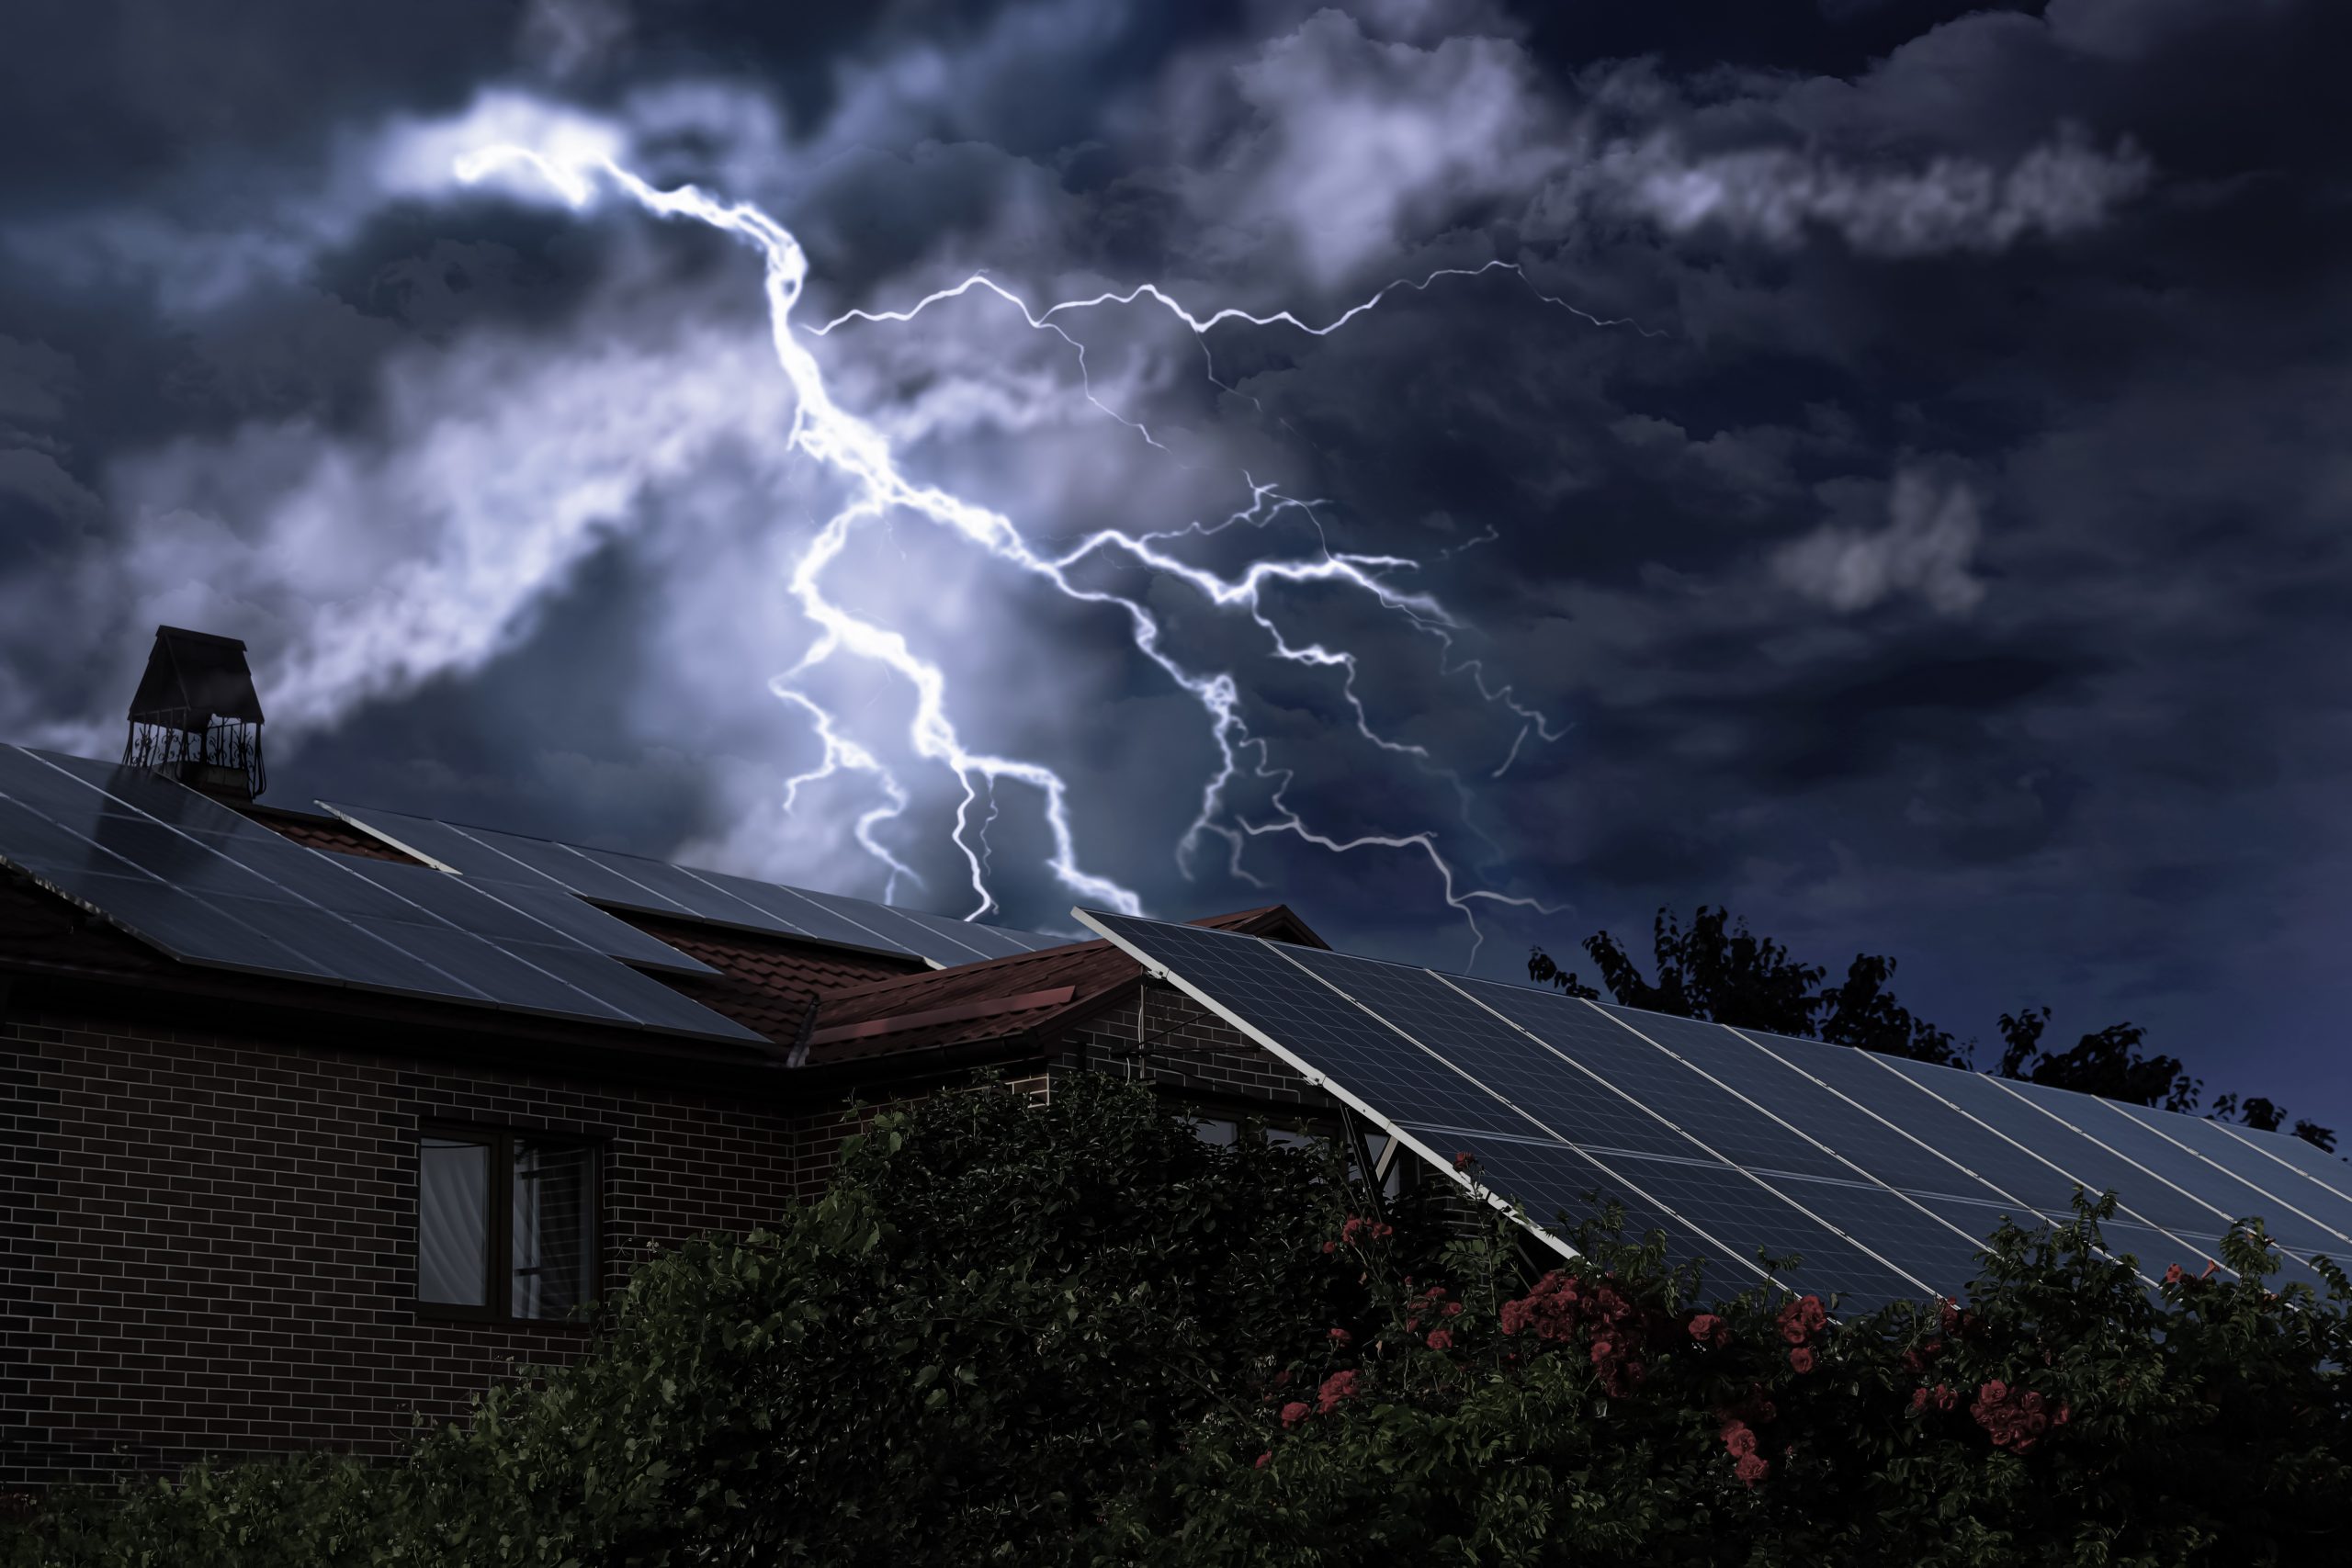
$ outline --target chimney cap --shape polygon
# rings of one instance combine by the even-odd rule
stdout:
[[[242,640],[167,626],[159,626],[153,649],[128,713],[131,722],[166,726],[189,732],[201,732],[217,717],[258,726],[264,718]]]

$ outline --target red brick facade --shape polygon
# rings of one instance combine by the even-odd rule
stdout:
[[[1137,983],[1132,964],[1096,945],[1096,1001],[994,1039],[885,1035],[919,1048],[794,1068],[782,1054],[669,1053],[653,1041],[555,1043],[541,1031],[456,1034],[428,1017],[369,1004],[362,1012],[288,1011],[275,998],[334,996],[288,988],[201,996],[76,982],[71,1001],[0,992],[0,1494],[119,1469],[166,1470],[205,1452],[392,1451],[415,1422],[450,1419],[516,1362],[560,1362],[585,1343],[577,1326],[438,1320],[416,1306],[418,1127],[456,1123],[587,1137],[601,1147],[601,1273],[608,1291],[645,1252],[700,1233],[750,1230],[822,1191],[844,1136],[877,1107],[964,1082],[982,1065],[1034,1095],[1073,1069],[1143,1077],[1210,1116],[1329,1127],[1331,1100],[1170,987]],[[75,927],[52,940],[194,986],[111,934]],[[942,987],[1030,987],[1036,963],[1011,960],[937,976]],[[201,1035],[157,1021],[159,1007],[240,1032]],[[890,983],[884,1002],[922,1009],[933,988]],[[769,976],[776,1009],[806,1012],[800,994]]]
[[[421,1119],[582,1134],[604,1145],[604,1273],[608,1284],[646,1247],[772,1221],[790,1201],[795,1147],[786,1113],[743,1098],[523,1074],[329,1048],[301,1050],[39,1018],[0,1024],[0,1079],[8,1086],[0,1184],[6,1196],[0,1295],[0,1491],[119,1466],[170,1467],[205,1450],[255,1453],[316,1447],[388,1451],[418,1415],[447,1419],[515,1360],[560,1360],[582,1342],[576,1327],[435,1322],[415,1307],[415,1131]]]
[[[1337,1101],[1225,1021],[1171,987],[1147,981],[1140,991],[1073,1027],[1057,1063],[1148,1077],[1174,1100],[1263,1115],[1271,1123],[1296,1118],[1322,1123],[1336,1112]],[[1139,1072],[1127,1066],[1136,1061],[1145,1065]]]

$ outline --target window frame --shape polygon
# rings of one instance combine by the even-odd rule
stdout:
[[[409,1304],[418,1319],[585,1333],[590,1325],[571,1317],[530,1317],[514,1313],[513,1221],[514,1146],[517,1140],[537,1140],[586,1150],[591,1162],[592,1216],[587,1305],[602,1298],[607,1238],[605,1185],[609,1168],[608,1138],[562,1128],[536,1128],[443,1118],[420,1120],[408,1142],[412,1173],[413,1240],[409,1258]],[[435,1137],[488,1145],[489,1209],[485,1251],[484,1303],[480,1305],[424,1301],[419,1294],[424,1241],[422,1141]]]

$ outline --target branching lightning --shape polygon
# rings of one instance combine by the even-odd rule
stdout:
[[[773,351],[797,398],[788,444],[852,483],[852,499],[820,527],[789,572],[788,591],[819,636],[799,661],[770,681],[775,695],[806,715],[822,748],[818,763],[785,783],[787,809],[804,786],[846,772],[869,775],[884,799],[856,818],[854,838],[888,874],[888,897],[917,874],[883,843],[878,831],[909,807],[910,794],[879,757],[844,733],[839,718],[803,688],[803,678],[842,653],[882,666],[904,681],[916,697],[908,736],[918,756],[951,770],[963,789],[952,839],[967,867],[976,919],[994,910],[986,834],[1003,781],[1028,785],[1040,796],[1053,847],[1047,867],[1078,897],[1141,914],[1139,894],[1080,863],[1066,781],[1046,764],[983,751],[966,742],[950,716],[947,672],[915,651],[901,632],[854,615],[828,597],[823,578],[860,529],[903,510],[945,529],[1077,602],[1114,607],[1126,616],[1135,648],[1200,706],[1219,758],[1176,855],[1188,878],[1204,839],[1223,839],[1231,874],[1262,886],[1240,862],[1250,839],[1280,833],[1336,854],[1374,848],[1418,852],[1439,873],[1446,904],[1464,914],[1476,942],[1483,938],[1475,909],[1480,902],[1552,911],[1537,899],[1463,886],[1432,831],[1339,837],[1315,829],[1285,799],[1295,773],[1272,763],[1266,741],[1249,733],[1235,677],[1187,670],[1163,644],[1162,624],[1140,601],[1076,581],[1072,573],[1092,558],[1114,556],[1186,584],[1212,604],[1246,613],[1278,660],[1340,674],[1340,689],[1363,740],[1464,787],[1423,748],[1377,732],[1359,693],[1357,655],[1287,636],[1261,595],[1270,584],[1334,584],[1363,594],[1440,644],[1442,674],[1470,674],[1482,698],[1522,719],[1506,769],[1532,729],[1549,740],[1561,733],[1504,688],[1491,689],[1477,660],[1452,662],[1458,623],[1432,595],[1396,587],[1390,577],[1419,569],[1411,558],[1321,550],[1312,558],[1261,559],[1231,577],[1193,565],[1163,547],[1181,537],[1268,524],[1295,511],[1321,529],[1316,502],[1289,499],[1247,478],[1250,502],[1216,524],[1143,534],[1101,529],[1056,557],[1038,554],[1008,517],[905,476],[883,434],[836,403],[805,337],[822,337],[850,320],[905,322],[942,300],[982,288],[1018,307],[1033,328],[1059,334],[1084,362],[1084,346],[1054,319],[1063,313],[1149,299],[1201,336],[1229,321],[1329,335],[1399,288],[1426,289],[1436,278],[1521,270],[1502,261],[1395,282],[1319,327],[1283,311],[1263,316],[1230,308],[1198,317],[1154,285],[1035,309],[981,275],[900,311],[852,311],[800,335],[790,321],[808,278],[807,255],[789,231],[752,205],[721,202],[691,185],[660,190],[605,155],[565,159],[512,143],[483,147],[458,160],[457,176],[469,184],[503,169],[534,174],[573,209],[588,207],[605,181],[657,216],[698,221],[747,242],[762,254]],[[1247,752],[1249,775],[1267,785],[1271,818],[1250,822],[1227,807],[1227,793],[1242,773]],[[1087,385],[1089,400],[1158,446],[1146,426],[1101,402]],[[1539,298],[1601,326],[1611,324],[1539,291]],[[976,825],[973,809],[986,794],[988,817]]]

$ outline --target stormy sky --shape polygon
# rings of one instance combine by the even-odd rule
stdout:
[[[0,736],[106,756],[159,621],[244,637],[268,712],[274,803],[361,802],[600,843],[957,912],[1057,930],[1080,897],[1180,918],[1283,898],[1341,946],[1453,967],[1505,975],[1603,926],[1645,942],[1654,908],[1723,902],[1817,963],[1890,953],[1903,999],[1964,1037],[2028,1002],[2054,1007],[2053,1040],[2130,1018],[2217,1089],[2268,1095],[2339,1129],[2351,1123],[2347,671],[2352,114],[2336,87],[2352,15],[2328,0],[1804,0],[1147,4],[1140,0],[795,6],[706,0],[15,2],[0,62]],[[776,346],[760,251],[704,221],[648,211],[597,161],[666,190],[685,182],[771,216],[807,271]],[[593,186],[576,208],[522,164],[467,185],[453,164],[487,144],[524,147]]]

